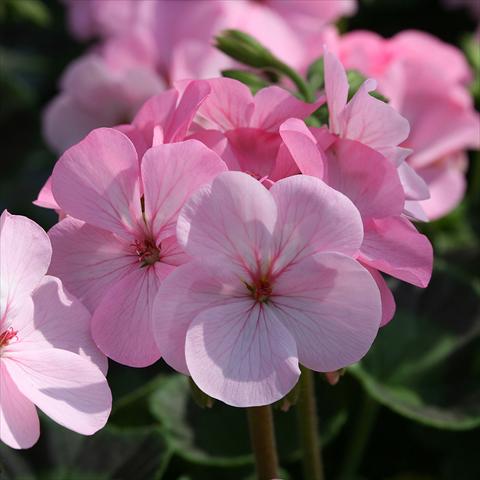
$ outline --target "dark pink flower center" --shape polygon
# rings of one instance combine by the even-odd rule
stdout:
[[[157,262],[160,261],[161,255],[160,256],[161,245],[156,245],[154,241],[149,239],[146,239],[142,241],[136,241],[134,245],[136,253],[138,256],[141,267],[144,267],[152,265]]]
[[[4,331],[0,334],[0,348],[1,348],[8,345],[10,341],[16,337],[17,335],[17,331],[13,330],[13,328],[11,327]]]
[[[256,302],[264,303],[268,302],[272,294],[272,286],[269,280],[264,278],[260,278],[260,279],[252,284],[246,284],[247,288]]]

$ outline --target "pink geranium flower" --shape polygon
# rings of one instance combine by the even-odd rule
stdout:
[[[324,101],[323,99],[311,104],[300,101],[287,91],[275,86],[261,89],[254,97],[246,86],[238,81],[226,78],[208,79],[212,91],[198,109],[198,115],[205,121],[199,122],[203,127],[198,126],[192,137],[200,140],[216,151],[225,161],[229,169],[246,172],[269,185],[277,180],[299,172],[298,168],[282,145],[279,128],[284,121],[290,118],[304,119],[316,110]]]
[[[49,233],[54,249],[50,271],[62,278],[65,284],[92,312],[92,334],[99,348],[112,359],[130,366],[146,366],[158,360],[161,354],[153,338],[150,315],[153,301],[160,284],[186,258],[175,240],[174,229],[178,212],[190,194],[226,168],[221,159],[205,146],[194,140],[166,145],[158,145],[148,150],[140,161],[134,145],[127,136],[115,129],[98,129],[89,134],[84,140],[67,151],[56,164],[52,177],[52,189],[55,200],[68,217],[52,228]]]
[[[348,68],[357,69],[366,75],[375,77],[378,81],[380,91],[390,99],[390,104],[409,121],[411,128],[410,136],[401,145],[413,150],[407,161],[428,184],[431,196],[420,203],[430,219],[436,219],[446,214],[456,207],[463,197],[466,188],[465,173],[467,162],[465,149],[480,149],[480,118],[474,108],[472,99],[467,87],[472,78],[472,72],[462,51],[424,32],[416,31],[404,31],[387,40],[372,32],[360,31],[347,34],[336,41],[336,48],[343,64]]]
[[[433,258],[432,248],[427,238],[419,233],[403,214],[407,197],[396,166],[380,153],[357,141],[339,138],[322,129],[312,128],[308,129],[302,121],[291,119],[280,126],[282,138],[302,173],[323,179],[327,184],[349,197],[358,209],[362,218],[364,230],[364,237],[357,259],[370,270],[381,291],[383,308],[382,325],[386,324],[393,316],[395,309],[394,298],[378,270],[420,287],[426,287],[431,277]]]
[[[61,282],[56,278],[45,275],[50,262],[51,246],[47,235],[38,225],[25,217],[11,215],[5,210],[0,219],[1,306],[0,333],[0,439],[12,448],[30,448],[38,439],[40,431],[36,406],[58,423],[81,434],[91,435],[104,426],[111,410],[111,394],[103,373],[106,369],[106,359],[98,350],[91,339],[89,326],[90,316],[87,310],[74,298],[64,291]]]
[[[311,176],[294,176],[277,182],[268,191],[260,182],[241,172],[226,172],[216,177],[211,186],[203,187],[189,199],[180,214],[177,227],[177,239],[193,261],[179,268],[165,280],[155,301],[153,316],[157,341],[166,361],[177,370],[190,375],[199,387],[208,394],[231,405],[244,407],[269,404],[283,397],[296,383],[300,373],[298,363],[318,371],[333,371],[357,361],[367,352],[378,330],[381,314],[379,291],[370,274],[351,257],[357,253],[363,238],[362,224],[358,211],[347,198]]]

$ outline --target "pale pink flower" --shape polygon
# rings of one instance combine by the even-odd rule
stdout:
[[[74,298],[64,291],[61,282],[56,278],[46,275],[51,255],[51,246],[47,235],[37,224],[25,217],[12,215],[4,210],[0,219],[1,306],[0,333],[0,439],[12,448],[29,448],[37,441],[40,433],[38,416],[35,406],[61,425],[82,434],[91,435],[104,426],[111,410],[111,395],[104,374],[107,366],[106,359],[98,350],[91,339],[89,326],[90,316],[87,310]]]
[[[160,358],[161,352],[153,339],[150,314],[154,298],[160,284],[186,258],[175,240],[174,231],[177,214],[190,194],[226,168],[221,159],[205,146],[194,140],[166,145],[158,145],[146,151],[140,163],[136,149],[127,136],[115,129],[96,129],[81,142],[68,150],[56,164],[52,177],[52,189],[55,200],[68,217],[52,228],[49,233],[53,246],[53,256],[50,271],[62,278],[67,288],[79,298],[92,313],[92,335],[99,348],[110,358],[130,366],[147,366]]]
[[[357,253],[363,238],[362,224],[358,211],[346,197],[315,178],[308,176],[294,176],[278,181],[268,191],[260,182],[241,172],[226,172],[216,177],[212,184],[193,194],[180,213],[177,228],[177,239],[193,261],[180,267],[164,281],[155,301],[153,314],[156,338],[165,360],[178,371],[191,375],[196,384],[206,393],[231,405],[244,407],[269,404],[283,397],[298,382],[300,363],[313,370],[326,372],[339,369],[357,361],[367,352],[375,337],[380,323],[381,309],[379,291],[370,274],[351,257]]]
[[[61,93],[51,101],[44,112],[43,125],[43,135],[50,147],[58,153],[62,153],[69,147],[78,142],[93,129],[104,126],[109,127],[130,121],[143,103],[153,95],[165,89],[165,83],[148,64],[135,63],[128,65],[109,61],[104,55],[94,52],[73,61],[63,75],[61,81]]]
[[[243,171],[268,184],[298,172],[298,168],[284,148],[278,130],[280,125],[289,118],[305,119],[324,102],[323,98],[312,104],[300,101],[287,91],[281,88],[273,86],[262,89],[253,96],[248,88],[239,81],[226,78],[208,79],[212,91],[198,109],[198,115],[204,119],[203,128],[199,126],[192,136],[209,146],[223,158],[230,170]]]
[[[398,172],[406,194],[405,213],[411,217],[426,220],[425,215],[417,202],[429,198],[429,192],[426,184],[404,160],[412,151],[398,146],[409,136],[409,122],[391,106],[371,96],[369,92],[376,89],[376,81],[372,79],[367,79],[347,104],[349,85],[345,69],[336,56],[325,50],[324,60],[325,68],[325,90],[329,112],[329,125],[331,132],[343,138],[357,141],[374,149],[386,157],[397,166]]]
[[[407,161],[426,182],[430,188],[431,198],[420,202],[430,220],[448,214],[461,201],[466,188],[465,175],[466,164],[465,149],[480,149],[480,117],[473,107],[472,99],[467,87],[472,78],[470,67],[461,51],[424,32],[405,31],[387,40],[372,32],[359,31],[348,34],[338,39],[335,47],[342,62],[348,68],[357,69],[366,75],[375,77],[378,81],[380,91],[390,99],[390,104],[409,121],[411,129],[409,137],[401,145],[413,150]]]
[[[426,287],[431,277],[433,258],[432,248],[427,238],[416,231],[415,227],[403,216],[407,196],[405,192],[396,166],[377,151],[356,141],[339,138],[324,129],[309,128],[301,121],[292,119],[284,123],[280,128],[280,133],[285,144],[302,173],[319,177],[332,187],[346,195],[355,205],[361,214],[364,230],[364,238],[356,258],[368,268],[377,283],[382,295],[382,326],[392,319],[395,310],[395,303],[391,293],[378,270],[420,287]]]

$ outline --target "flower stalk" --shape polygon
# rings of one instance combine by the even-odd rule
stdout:
[[[247,413],[252,449],[254,453],[258,480],[270,480],[278,478],[278,460],[274,430],[273,416],[271,406],[251,407],[247,409]]]
[[[314,385],[314,375],[312,371],[302,366],[301,369],[302,373],[300,379],[300,392],[297,407],[297,413],[298,427],[302,449],[302,455],[304,478],[310,480],[324,480],[324,475],[319,432],[318,427],[318,418],[316,408],[316,403]]]

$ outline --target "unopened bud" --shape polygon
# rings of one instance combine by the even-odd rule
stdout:
[[[345,369],[341,369],[336,371],[331,372],[327,372],[325,373],[325,377],[328,383],[333,386],[337,384],[339,381],[341,376],[345,373]]]

